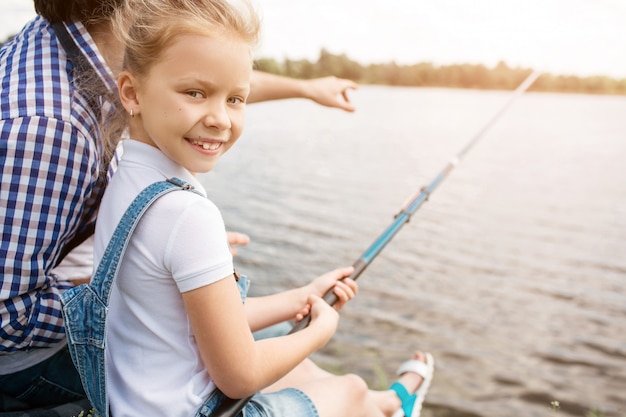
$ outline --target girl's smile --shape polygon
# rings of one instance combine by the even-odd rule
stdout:
[[[198,150],[203,151],[208,153],[218,151],[222,146],[224,142],[217,141],[213,141],[209,139],[204,140],[196,139],[197,140],[189,139],[190,143],[195,146],[201,148]]]

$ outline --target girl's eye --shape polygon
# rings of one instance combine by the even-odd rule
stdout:
[[[243,104],[244,102],[244,100],[240,97],[231,97],[228,99],[228,103],[235,104]]]
[[[188,91],[186,94],[193,98],[203,98],[204,96],[202,92],[198,91]]]

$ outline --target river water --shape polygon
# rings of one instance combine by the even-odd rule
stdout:
[[[422,415],[427,416],[584,416],[597,409],[607,416],[626,417],[626,97],[528,93],[520,97],[490,129],[360,277],[360,294],[342,311],[339,330],[332,341],[313,358],[326,369],[362,374],[374,388],[388,387],[398,364],[416,348],[431,351],[436,359],[435,377]],[[408,197],[431,181],[508,100],[509,92],[363,86],[351,95],[358,109],[353,115],[298,99],[249,105],[245,134],[214,171],[201,177],[211,196],[222,210],[228,229],[247,233],[253,241],[235,258],[238,268],[253,279],[253,293],[263,294],[299,285],[332,268],[352,264],[388,225]],[[553,400],[560,403],[558,414],[550,405]]]

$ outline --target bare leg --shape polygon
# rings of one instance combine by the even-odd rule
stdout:
[[[347,416],[356,417],[384,417],[384,415],[373,401],[370,395],[364,380],[358,376],[353,374],[348,374],[340,376],[333,376],[315,380],[296,387],[306,393],[312,400],[316,407],[320,417],[343,417]]]
[[[320,368],[308,358],[283,378],[262,392],[271,392],[290,387],[296,387],[308,394],[315,404],[321,417],[339,417],[348,415],[352,416],[375,417],[392,416],[394,412],[400,408],[401,402],[396,393],[391,390],[378,391],[368,390],[365,382],[359,377],[351,374],[340,376],[336,376]],[[398,382],[405,386],[408,392],[415,392],[424,379],[415,373],[409,372],[398,377]],[[425,362],[425,355],[418,351],[411,358]]]
[[[334,375],[324,370],[318,366],[310,359],[305,359],[303,362],[282,378],[262,391],[264,393],[275,392],[286,388],[298,386],[314,380],[333,377]]]
[[[401,407],[401,402],[395,391],[389,390],[383,391],[370,391],[370,395],[378,408],[383,412],[385,416],[390,416]],[[399,382],[406,388],[409,393],[415,392],[419,387],[423,381],[422,377],[412,372],[408,372],[401,375],[397,380]],[[423,352],[418,351],[413,354],[412,359],[418,360],[422,362],[427,362]]]

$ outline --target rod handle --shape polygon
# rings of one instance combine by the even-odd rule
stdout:
[[[295,333],[305,328],[309,325],[311,318],[310,313],[301,320],[295,323],[291,330],[289,334]],[[334,294],[333,289],[328,290],[323,297],[323,298],[328,304],[332,306],[338,301],[338,297]]]
[[[354,280],[356,280],[364,270],[367,267],[368,263],[359,258],[353,265],[354,269],[353,273],[348,277]],[[305,328],[309,325],[311,319],[309,314],[302,319],[298,322],[296,322],[289,333],[292,334]],[[331,287],[324,295],[323,298],[329,305],[333,306],[338,300],[338,298]]]

